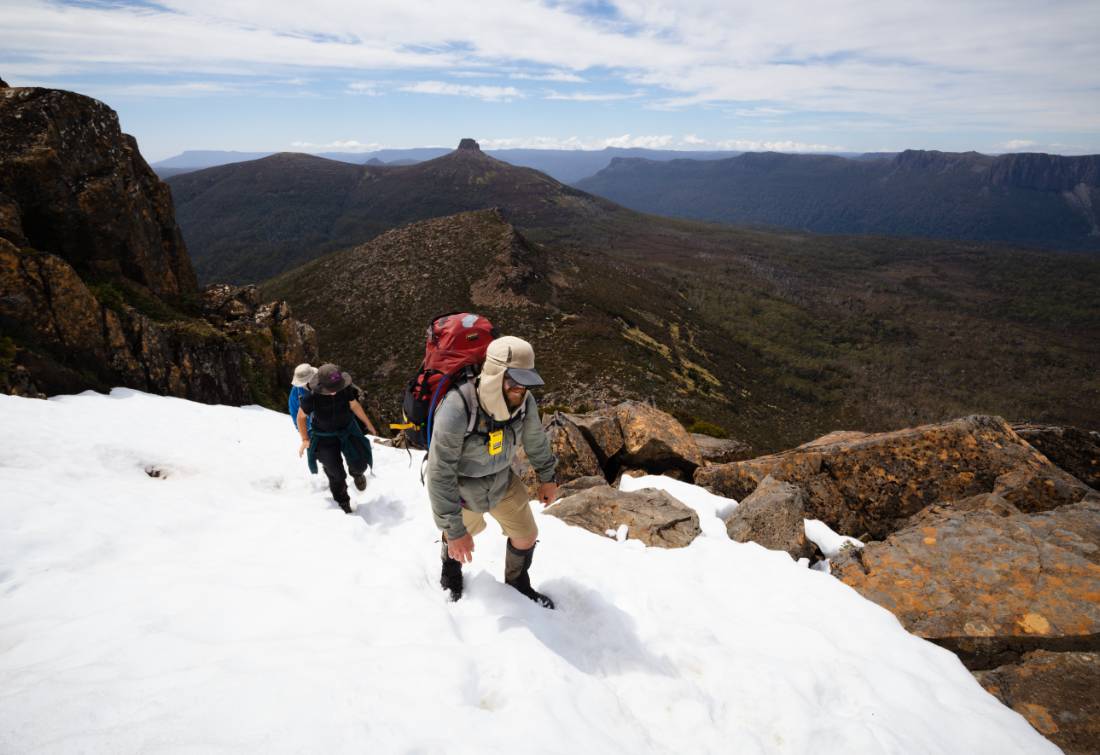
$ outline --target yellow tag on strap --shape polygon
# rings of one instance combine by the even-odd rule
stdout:
[[[500,454],[503,449],[503,430],[489,432],[489,439],[488,443],[489,453],[491,456]]]

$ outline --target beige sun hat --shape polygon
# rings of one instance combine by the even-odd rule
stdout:
[[[295,369],[291,384],[296,387],[305,387],[316,374],[318,370],[308,363],[303,363],[298,365]]]
[[[503,394],[503,382],[506,375],[519,384],[531,387],[545,384],[535,369],[535,360],[532,346],[525,340],[512,336],[505,336],[492,341],[487,348],[486,359],[478,380],[478,394],[481,405],[497,422],[507,421],[519,408],[514,411],[509,408]]]

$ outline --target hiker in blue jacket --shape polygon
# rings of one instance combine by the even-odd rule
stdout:
[[[362,421],[372,435],[378,435],[376,430],[360,404],[357,391],[352,385],[352,376],[334,364],[323,364],[309,383],[310,392],[302,397],[297,416],[297,425],[301,439],[299,456],[308,451],[308,460],[311,473],[317,474],[317,461],[323,466],[333,498],[347,514],[352,513],[346,479],[348,472],[352,475],[356,488],[362,492],[367,484],[365,473],[373,463],[370,441],[364,434],[356,418]],[[345,472],[344,462],[346,458],[348,468]]]
[[[302,396],[309,393],[308,384],[317,372],[317,368],[307,363],[302,363],[295,368],[288,400],[288,411],[294,425],[297,429],[297,418]],[[307,417],[307,429],[310,424]]]

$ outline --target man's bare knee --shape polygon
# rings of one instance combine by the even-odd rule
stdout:
[[[519,550],[527,550],[535,545],[537,538],[537,531],[536,533],[526,538],[520,538],[513,536],[508,539],[510,541],[513,547]]]

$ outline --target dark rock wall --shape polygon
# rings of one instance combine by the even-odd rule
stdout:
[[[121,275],[141,284],[160,297],[178,297],[197,292],[196,279],[176,222],[169,188],[159,180],[141,156],[132,137],[121,133],[116,113],[98,101],[69,92],[31,88],[0,89],[0,193],[8,222],[0,233],[18,246],[56,254],[82,273]],[[18,225],[12,223],[12,207],[17,214]]]
[[[312,328],[294,319],[286,303],[260,304],[255,289],[223,286],[200,293],[175,217],[170,192],[143,160],[133,139],[120,131],[117,115],[102,103],[73,93],[53,90],[0,87],[0,390],[27,396],[124,386],[211,403],[282,405],[294,365],[317,358],[317,340]]]

